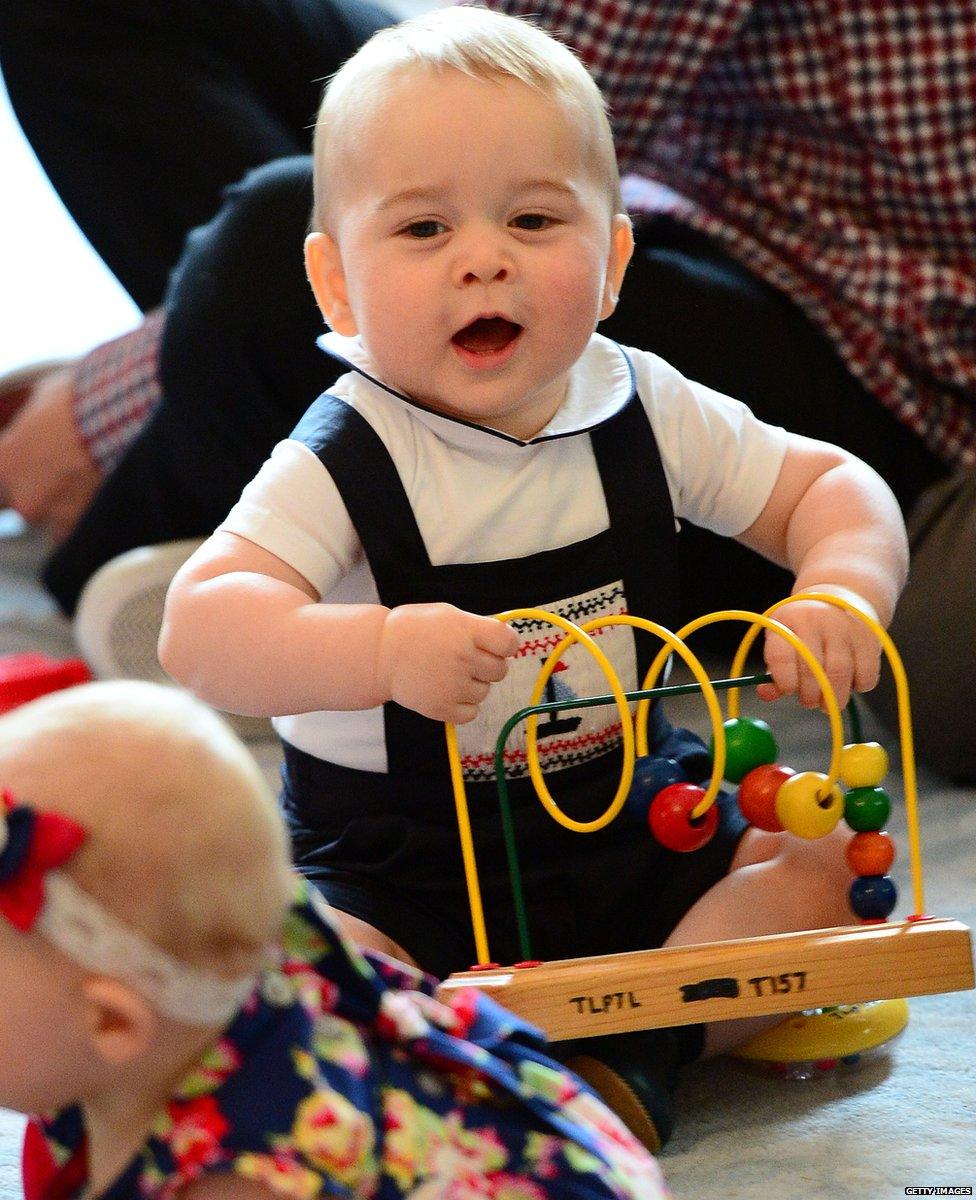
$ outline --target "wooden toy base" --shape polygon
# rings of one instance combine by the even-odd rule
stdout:
[[[552,1041],[635,1030],[781,1013],[835,1004],[964,990],[975,987],[970,929],[953,919],[928,918],[920,920],[833,928],[723,942],[549,962],[538,966],[455,973],[441,984],[441,994],[472,985],[543,1030]]]

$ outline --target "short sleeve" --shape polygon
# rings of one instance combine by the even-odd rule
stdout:
[[[361,559],[363,549],[335,484],[326,469],[310,450],[299,442],[287,440],[278,444],[219,528],[246,538],[277,556],[301,574],[317,591],[320,597],[327,596]]]
[[[788,434],[784,429],[761,422],[743,403],[690,380],[661,359],[638,351],[634,352],[639,390],[654,429],[676,516],[724,536],[737,536],[750,526],[762,512],[775,486],[787,450]]]

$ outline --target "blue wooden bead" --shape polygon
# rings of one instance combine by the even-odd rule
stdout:
[[[623,810],[630,817],[646,826],[649,808],[654,796],[664,788],[672,784],[687,781],[686,773],[675,759],[650,756],[640,756],[635,759],[633,779]]]
[[[894,909],[897,901],[897,890],[890,876],[868,875],[855,879],[850,888],[849,896],[851,907],[857,916],[863,920],[885,920]]]

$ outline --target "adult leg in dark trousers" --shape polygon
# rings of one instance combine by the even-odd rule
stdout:
[[[135,546],[205,535],[219,524],[278,439],[286,437],[311,401],[337,378],[342,370],[314,344],[324,325],[304,275],[302,247],[311,201],[310,158],[304,156],[276,161],[251,173],[241,185],[229,190],[217,218],[192,234],[167,296],[167,316],[161,350],[162,400],[69,538],[57,549],[44,568],[43,581],[67,613],[73,611],[82,587],[101,564]]]
[[[16,115],[58,194],[99,254],[144,312],[160,303],[188,231],[210,220],[220,207],[223,190],[253,168],[279,158],[307,152],[323,82],[373,31],[391,22],[391,15],[366,0],[181,0],[0,0],[0,66]]]
[[[362,0],[98,0],[80,5],[63,0],[0,0],[0,66],[21,124],[65,204],[103,258],[144,311],[165,301],[167,315],[162,348],[163,402],[79,524],[45,569],[45,582],[66,611],[72,611],[84,582],[109,558],[133,547],[212,529],[272,445],[332,377],[327,359],[312,344],[321,324],[303,276],[300,251],[310,208],[307,163],[297,170],[294,156],[307,153],[323,82],[369,35],[393,20],[387,11]]]

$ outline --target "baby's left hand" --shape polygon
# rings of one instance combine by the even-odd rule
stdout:
[[[821,601],[798,601],[784,606],[774,614],[775,619],[795,632],[823,667],[841,708],[847,704],[851,691],[868,691],[878,683],[881,647],[873,632],[861,621],[838,607]],[[786,695],[797,694],[802,705],[807,708],[824,707],[820,686],[807,664],[785,639],[771,631],[766,631],[763,657],[774,681],[757,687],[757,694],[763,701],[772,701]]]

